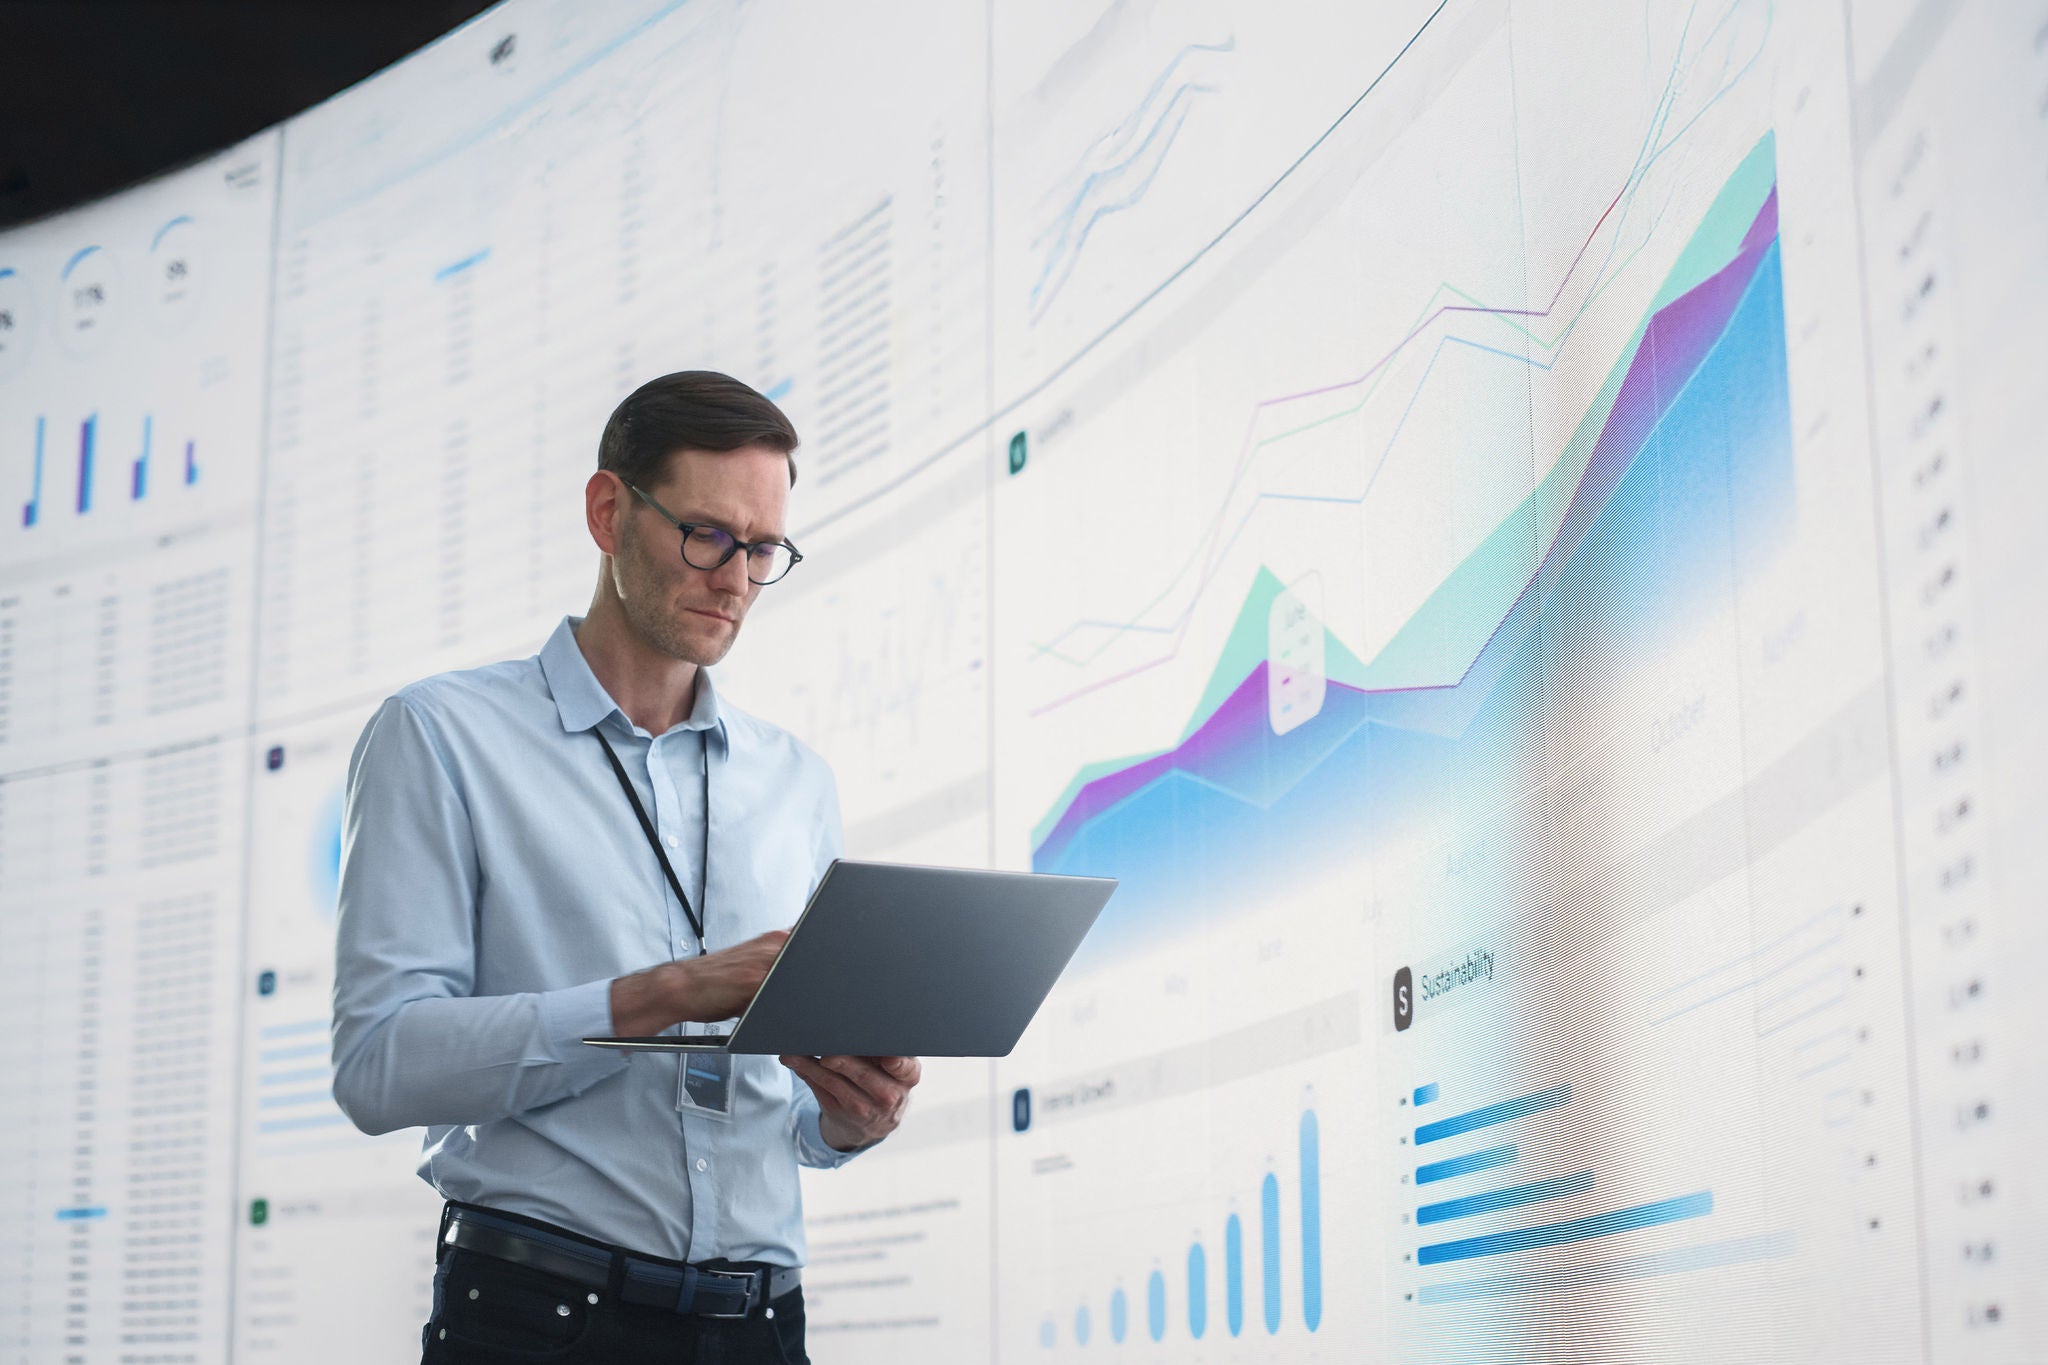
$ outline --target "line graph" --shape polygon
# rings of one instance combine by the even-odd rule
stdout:
[[[1489,304],[1449,280],[1438,282],[1406,330],[1361,372],[1349,378],[1255,401],[1248,414],[1231,473],[1204,530],[1155,595],[1123,618],[1080,618],[1034,646],[1030,658],[1086,669],[1130,637],[1165,638],[1166,647],[1105,676],[1058,692],[1032,709],[1039,716],[1176,659],[1196,611],[1232,549],[1261,513],[1275,504],[1309,501],[1358,506],[1372,493],[1446,347],[1456,346],[1548,374],[1586,316],[1647,247],[1657,223],[1625,250],[1623,231],[1652,170],[1755,63],[1754,51],[1737,69],[1720,73],[1714,86],[1674,129],[1682,83],[1708,41],[1720,34],[1740,5],[1724,10],[1698,49],[1681,48],[1645,128],[1635,162],[1582,239],[1546,302],[1540,308]],[[1316,495],[1259,490],[1249,494],[1249,506],[1236,507],[1258,458],[1291,440],[1360,413],[1379,396],[1395,361],[1434,333],[1436,342],[1385,444],[1369,462],[1358,490]],[[1463,316],[1488,321],[1550,359],[1544,360],[1442,330]],[[1266,432],[1267,418],[1308,401],[1346,393],[1357,394],[1349,406]],[[1608,246],[1576,302],[1562,315],[1559,308],[1605,231]],[[1568,462],[1598,422],[1590,412],[1560,459]],[[1153,614],[1182,592],[1181,605],[1158,619]],[[1556,317],[1559,324],[1548,336],[1533,325]]]
[[[1191,43],[1182,47],[1148,87],[1135,109],[1090,145],[1064,180],[1047,193],[1047,200],[1063,200],[1030,243],[1044,252],[1044,265],[1030,287],[1031,315],[1035,321],[1053,306],[1099,221],[1139,203],[1165,163],[1196,101],[1203,95],[1216,93],[1219,85],[1182,72],[1203,56],[1234,52],[1234,38],[1212,43]]]

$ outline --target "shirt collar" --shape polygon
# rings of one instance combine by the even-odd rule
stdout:
[[[620,726],[632,732],[636,729],[593,673],[573,633],[585,618],[566,615],[539,652],[538,661],[565,731],[573,733],[589,730],[617,714]],[[724,746],[730,743],[710,669],[700,667],[692,713],[675,728],[714,732]]]

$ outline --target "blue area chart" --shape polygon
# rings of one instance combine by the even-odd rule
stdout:
[[[1432,817],[1444,802],[1515,790],[1530,736],[1540,724],[1542,669],[1616,671],[1647,660],[1690,627],[1705,604],[1763,564],[1792,529],[1793,473],[1773,141],[1766,137],[1722,191],[1580,429],[1584,436],[1511,517],[1471,554],[1369,664],[1325,631],[1329,691],[1313,719],[1277,736],[1267,721],[1266,620],[1282,585],[1265,573],[1251,591],[1184,738],[1170,749],[1097,764],[1079,774],[1033,835],[1035,871],[1119,876],[1120,889],[1083,951],[1098,962],[1131,952],[1215,908],[1256,903],[1327,862],[1333,848],[1355,857],[1399,824]]]

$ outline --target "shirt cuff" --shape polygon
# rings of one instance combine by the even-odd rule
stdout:
[[[821,1114],[815,1103],[800,1105],[795,1115],[794,1127],[798,1157],[801,1164],[814,1169],[834,1169],[847,1163],[875,1144],[844,1151],[835,1148],[823,1139],[820,1126]]]
[[[619,1065],[625,1064],[629,1055],[623,1051],[586,1046],[582,1040],[586,1037],[611,1035],[614,1031],[610,1003],[612,980],[604,979],[539,994],[541,1037],[547,1060],[569,1066],[603,1060]],[[609,1071],[616,1066],[600,1068]]]

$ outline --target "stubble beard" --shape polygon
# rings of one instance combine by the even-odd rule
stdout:
[[[621,603],[627,622],[648,646],[669,657],[706,668],[723,660],[738,636],[738,620],[720,644],[709,644],[691,639],[680,622],[667,612],[666,586],[657,568],[646,561],[639,538],[632,533],[629,525],[618,548],[617,563]]]

